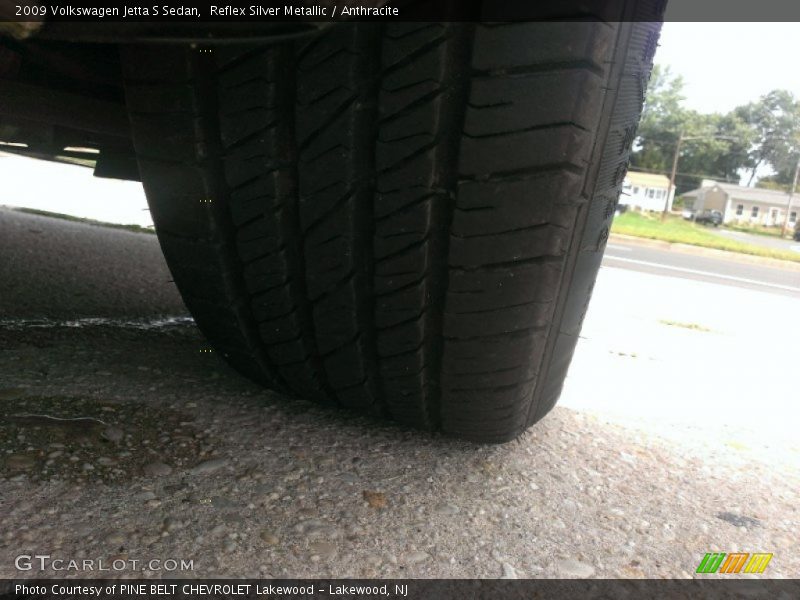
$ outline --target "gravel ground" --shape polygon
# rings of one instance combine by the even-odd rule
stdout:
[[[211,351],[191,322],[176,311],[177,295],[162,286],[169,276],[157,256],[150,262],[120,258],[104,283],[111,289],[131,281],[159,291],[145,311],[126,310],[123,317],[96,318],[76,298],[74,315],[27,300],[28,286],[2,302],[14,308],[0,328],[0,577],[51,577],[65,572],[16,571],[15,556],[47,553],[54,559],[126,560],[126,575],[153,559],[193,560],[192,571],[143,570],[140,576],[385,577],[690,577],[706,551],[774,552],[767,576],[799,576],[797,448],[783,445],[779,462],[708,437],[703,443],[673,434],[682,424],[640,426],[603,411],[606,389],[626,391],[627,373],[647,351],[600,338],[609,313],[590,311],[586,328],[594,337],[579,350],[577,366],[601,346],[604,354],[633,366],[593,373],[573,370],[569,380],[594,381],[593,410],[580,407],[581,386],[568,386],[567,402],[517,441],[503,446],[480,446],[421,433],[272,394],[237,376]],[[102,232],[110,243],[156,245],[152,236]],[[57,247],[60,239],[51,221],[28,215]],[[599,308],[619,299],[602,284],[604,274],[594,294]],[[75,282],[59,282],[53,302],[83,285],[79,276]],[[23,268],[26,275],[48,257],[33,250]],[[640,321],[619,322],[615,330],[641,331]],[[100,239],[90,261],[107,261]],[[71,238],[66,236],[60,256],[70,257]],[[47,298],[45,278],[35,296]],[[97,576],[97,571],[71,572],[71,576]],[[651,393],[658,404],[659,385],[651,385]],[[640,274],[624,273],[635,282]]]

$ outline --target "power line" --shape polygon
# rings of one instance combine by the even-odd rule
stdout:
[[[685,173],[679,172],[675,174],[679,176],[698,178],[705,179],[712,179],[719,180],[721,176],[715,175],[692,173]],[[669,172],[657,170],[640,168],[635,168],[631,167],[627,170],[634,172],[640,172],[658,174],[669,176]],[[728,182],[731,180],[726,177],[725,181]]]

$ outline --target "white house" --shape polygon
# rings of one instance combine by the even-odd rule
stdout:
[[[671,210],[674,194],[674,190],[670,193],[669,179],[665,175],[629,171],[623,182],[623,188],[619,203],[635,209],[650,211],[663,211],[666,203],[667,210]]]
[[[791,208],[789,208],[789,194],[782,191],[748,187],[708,180],[703,180],[701,187],[683,194],[686,207],[698,212],[705,210],[719,210],[723,215],[723,222],[727,223],[732,222],[766,226],[782,226],[788,209],[789,213],[789,228],[794,228],[800,213],[800,198],[794,197]]]

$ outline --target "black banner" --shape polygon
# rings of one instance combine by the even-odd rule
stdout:
[[[0,0],[0,22],[18,22],[45,21],[55,23],[255,23],[330,22],[352,20],[452,21],[497,21],[579,19],[626,21],[634,20],[703,21],[800,21],[800,3],[789,0],[660,0],[291,0],[280,1],[234,0],[124,0],[120,3],[107,0]]]
[[[6,598],[51,600],[96,599],[120,600],[179,599],[208,600],[232,599],[243,600],[268,599],[366,599],[417,600],[440,599],[514,599],[629,598],[633,599],[660,598],[681,599],[800,598],[800,580],[726,579],[709,578],[689,580],[381,580],[192,580],[185,579],[157,580],[118,579],[114,580],[5,580],[0,583],[0,591]]]

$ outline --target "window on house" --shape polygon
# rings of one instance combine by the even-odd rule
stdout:
[[[743,213],[743,208],[744,208],[742,204],[738,204],[736,210],[736,214],[737,216],[741,216]]]
[[[797,220],[797,212],[795,211],[791,211],[790,214],[789,221],[792,222],[796,222]]]
[[[756,218],[758,217],[759,207],[757,206],[753,206],[751,212],[751,218]]]
[[[647,197],[650,198],[654,198],[655,190],[651,188],[647,190]]]
[[[637,186],[635,186],[634,188],[633,186],[632,193],[635,195],[639,193],[640,188]]]
[[[664,191],[662,190],[657,190],[656,194],[656,198],[658,199],[662,199]]]

